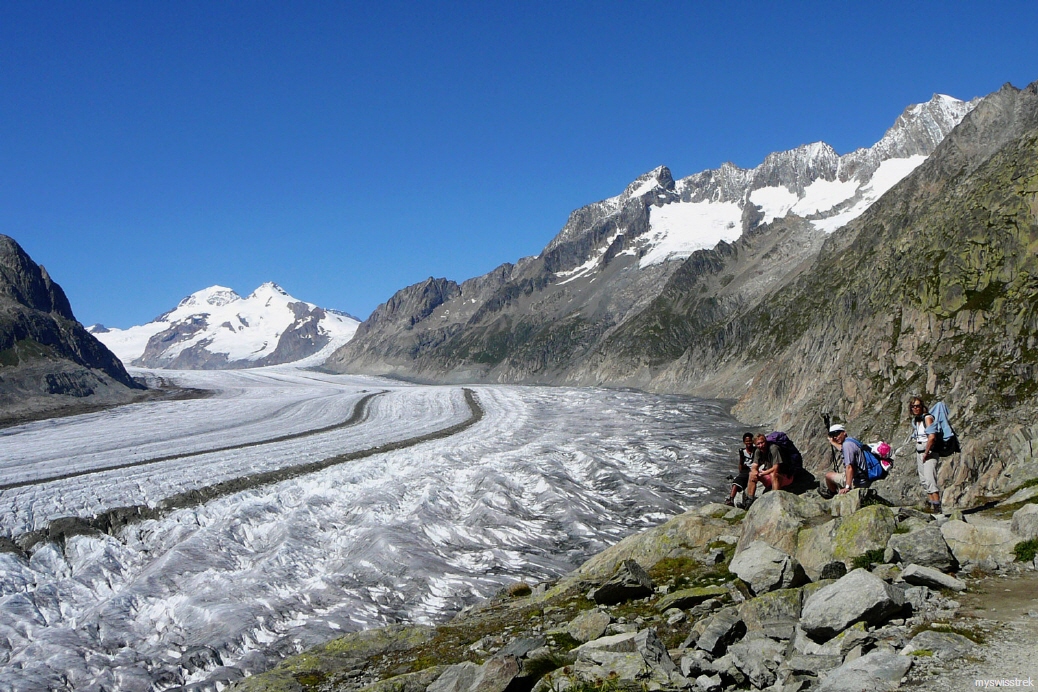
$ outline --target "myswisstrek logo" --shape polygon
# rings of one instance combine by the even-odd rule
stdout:
[[[1031,677],[1024,679],[1015,678],[1011,679],[975,679],[975,687],[986,688],[1013,687],[1035,687],[1033,680]]]

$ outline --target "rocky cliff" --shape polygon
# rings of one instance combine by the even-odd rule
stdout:
[[[42,266],[37,265],[12,238],[0,234],[0,402],[3,406],[3,421],[89,403],[106,404],[129,401],[141,387],[131,379],[117,358],[76,321],[67,297]]]

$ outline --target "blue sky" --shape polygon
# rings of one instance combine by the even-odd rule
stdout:
[[[0,4],[0,232],[14,237],[64,287],[81,322],[123,327],[148,321],[191,292],[213,284],[228,285],[244,295],[266,280],[276,281],[297,298],[364,316],[398,289],[432,275],[463,280],[542,249],[576,207],[617,194],[635,177],[662,164],[680,178],[727,161],[752,168],[771,152],[822,139],[842,153],[876,142],[905,107],[939,92],[966,99],[996,91],[1006,81],[1022,88],[1038,78],[1038,2],[863,3],[401,2],[382,2],[9,2]]]

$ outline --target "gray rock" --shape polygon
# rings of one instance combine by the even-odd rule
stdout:
[[[696,688],[702,692],[719,692],[722,688],[722,681],[720,675],[716,674],[709,676],[702,674],[695,679]]]
[[[886,562],[900,562],[906,565],[915,564],[943,571],[951,571],[957,568],[957,562],[948,545],[940,528],[931,524],[923,528],[904,534],[893,534],[887,542],[887,553],[884,557]]]
[[[694,649],[686,651],[680,660],[679,667],[682,675],[687,678],[697,677],[702,674],[712,672],[712,659],[709,654],[701,650]]]
[[[1012,532],[1018,535],[1024,540],[1030,540],[1038,538],[1038,504],[1028,504],[1013,513],[1011,528]]]
[[[999,503],[999,506],[1009,505],[1028,501],[1038,496],[1038,485],[1020,489],[1012,495]]]
[[[486,661],[470,688],[470,692],[504,692],[520,673],[521,667],[519,660],[513,656],[503,656],[499,654]]]
[[[876,651],[844,664],[828,673],[821,681],[817,688],[818,692],[888,692],[899,687],[902,679],[911,667],[912,662],[911,658],[887,652]]]
[[[724,596],[728,594],[728,589],[723,586],[706,586],[679,590],[661,598],[657,605],[658,610],[665,611],[671,608],[678,608],[683,610],[691,608],[710,599]]]
[[[729,570],[747,583],[754,594],[760,594],[776,589],[783,589],[798,586],[808,581],[806,575],[796,559],[763,541],[754,541],[732,559]]]
[[[799,654],[792,657],[786,662],[785,666],[792,674],[804,674],[818,676],[823,673],[839,666],[842,664],[842,657],[838,655],[823,655],[817,654],[813,655]]]
[[[648,667],[641,655],[636,652],[615,652],[591,649],[581,653],[573,665],[573,670],[580,677],[594,679],[603,679],[616,678],[622,680],[638,680],[651,676],[652,672]]]
[[[634,560],[628,559],[623,561],[618,569],[610,579],[592,592],[591,596],[595,602],[604,605],[612,605],[631,600],[648,597],[654,594],[653,584],[647,572]]]
[[[715,656],[721,655],[730,644],[738,640],[746,631],[746,627],[734,606],[719,610],[705,622],[704,630],[696,642],[697,647]]]
[[[547,639],[543,636],[538,636],[534,637],[526,637],[513,640],[499,651],[496,656],[514,656],[520,659],[526,657],[531,652],[545,646]]]
[[[837,579],[841,578],[847,574],[847,568],[845,563],[841,561],[834,561],[824,564],[819,571],[818,580]]]
[[[629,653],[637,651],[637,646],[635,642],[637,631],[631,631],[612,635],[600,637],[574,648],[573,653],[579,656],[584,652],[594,650]]]
[[[449,666],[438,678],[428,686],[427,692],[466,692],[471,689],[481,671],[481,666],[470,662],[465,662]]]
[[[823,510],[820,504],[805,496],[799,496],[783,491],[773,491],[766,494],[752,505],[743,520],[741,536],[736,549],[737,555],[755,541],[762,541],[789,555],[796,553],[798,532],[807,520],[821,515]]]
[[[833,547],[833,541],[841,519],[834,519],[820,525],[806,527],[800,530],[797,539],[797,545],[794,557],[800,562],[809,578],[815,580],[825,577],[820,576],[827,565],[834,564]],[[839,573],[836,578],[844,575]]]
[[[1019,540],[1018,536],[1012,532],[1009,521],[988,525],[977,525],[956,520],[949,520],[941,525],[940,529],[952,553],[960,565],[972,564],[983,570],[995,570],[1009,565],[1016,559],[1013,549]]]
[[[832,517],[844,517],[852,515],[861,509],[866,498],[870,491],[863,488],[856,488],[844,494],[838,494],[834,496],[830,502],[830,512]]]
[[[603,635],[611,621],[611,617],[606,613],[599,610],[590,610],[582,613],[569,623],[566,628],[567,633],[577,641],[582,643],[597,639]]]
[[[800,617],[802,607],[803,593],[802,589],[784,589],[771,592],[749,600],[739,606],[739,614],[749,632],[760,632],[769,637],[777,639],[788,639],[792,637],[793,631]]]
[[[929,651],[943,659],[950,660],[971,654],[976,649],[976,644],[967,638],[951,632],[942,632],[927,630],[919,634],[907,643],[900,653],[907,656],[917,651]]]
[[[665,646],[654,628],[648,628],[637,633],[634,639],[637,650],[643,657],[647,665],[657,671],[668,675],[679,670],[671,658]]]
[[[906,600],[911,606],[913,613],[918,613],[922,612],[932,594],[930,590],[927,586],[919,585],[914,585],[905,589]],[[903,580],[903,572],[901,576]]]
[[[728,652],[737,668],[745,675],[754,686],[760,689],[774,684],[777,678],[776,672],[782,662],[785,646],[768,638],[760,638],[741,641],[730,646]]]
[[[924,586],[937,589],[946,588],[958,591],[966,590],[966,584],[960,580],[931,568],[913,564],[908,566],[900,575],[903,581],[916,586]]]
[[[887,583],[863,569],[856,569],[835,582],[818,590],[808,598],[804,605],[800,625],[806,633],[816,640],[828,640],[854,623],[861,622],[872,625],[881,623],[902,610],[905,604],[905,596],[903,590]]]

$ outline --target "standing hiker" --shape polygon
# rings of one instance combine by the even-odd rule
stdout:
[[[732,482],[732,486],[729,498],[724,503],[728,505],[734,505],[735,499],[738,492],[747,488],[750,477],[754,453],[756,449],[754,445],[754,437],[753,433],[747,432],[742,437],[743,445],[738,454],[738,472]]]
[[[922,398],[915,396],[910,399],[911,437],[915,445],[918,477],[923,490],[927,494],[928,506],[931,513],[938,514],[942,513],[941,495],[937,482],[937,466],[940,455],[934,416],[929,411]]]

